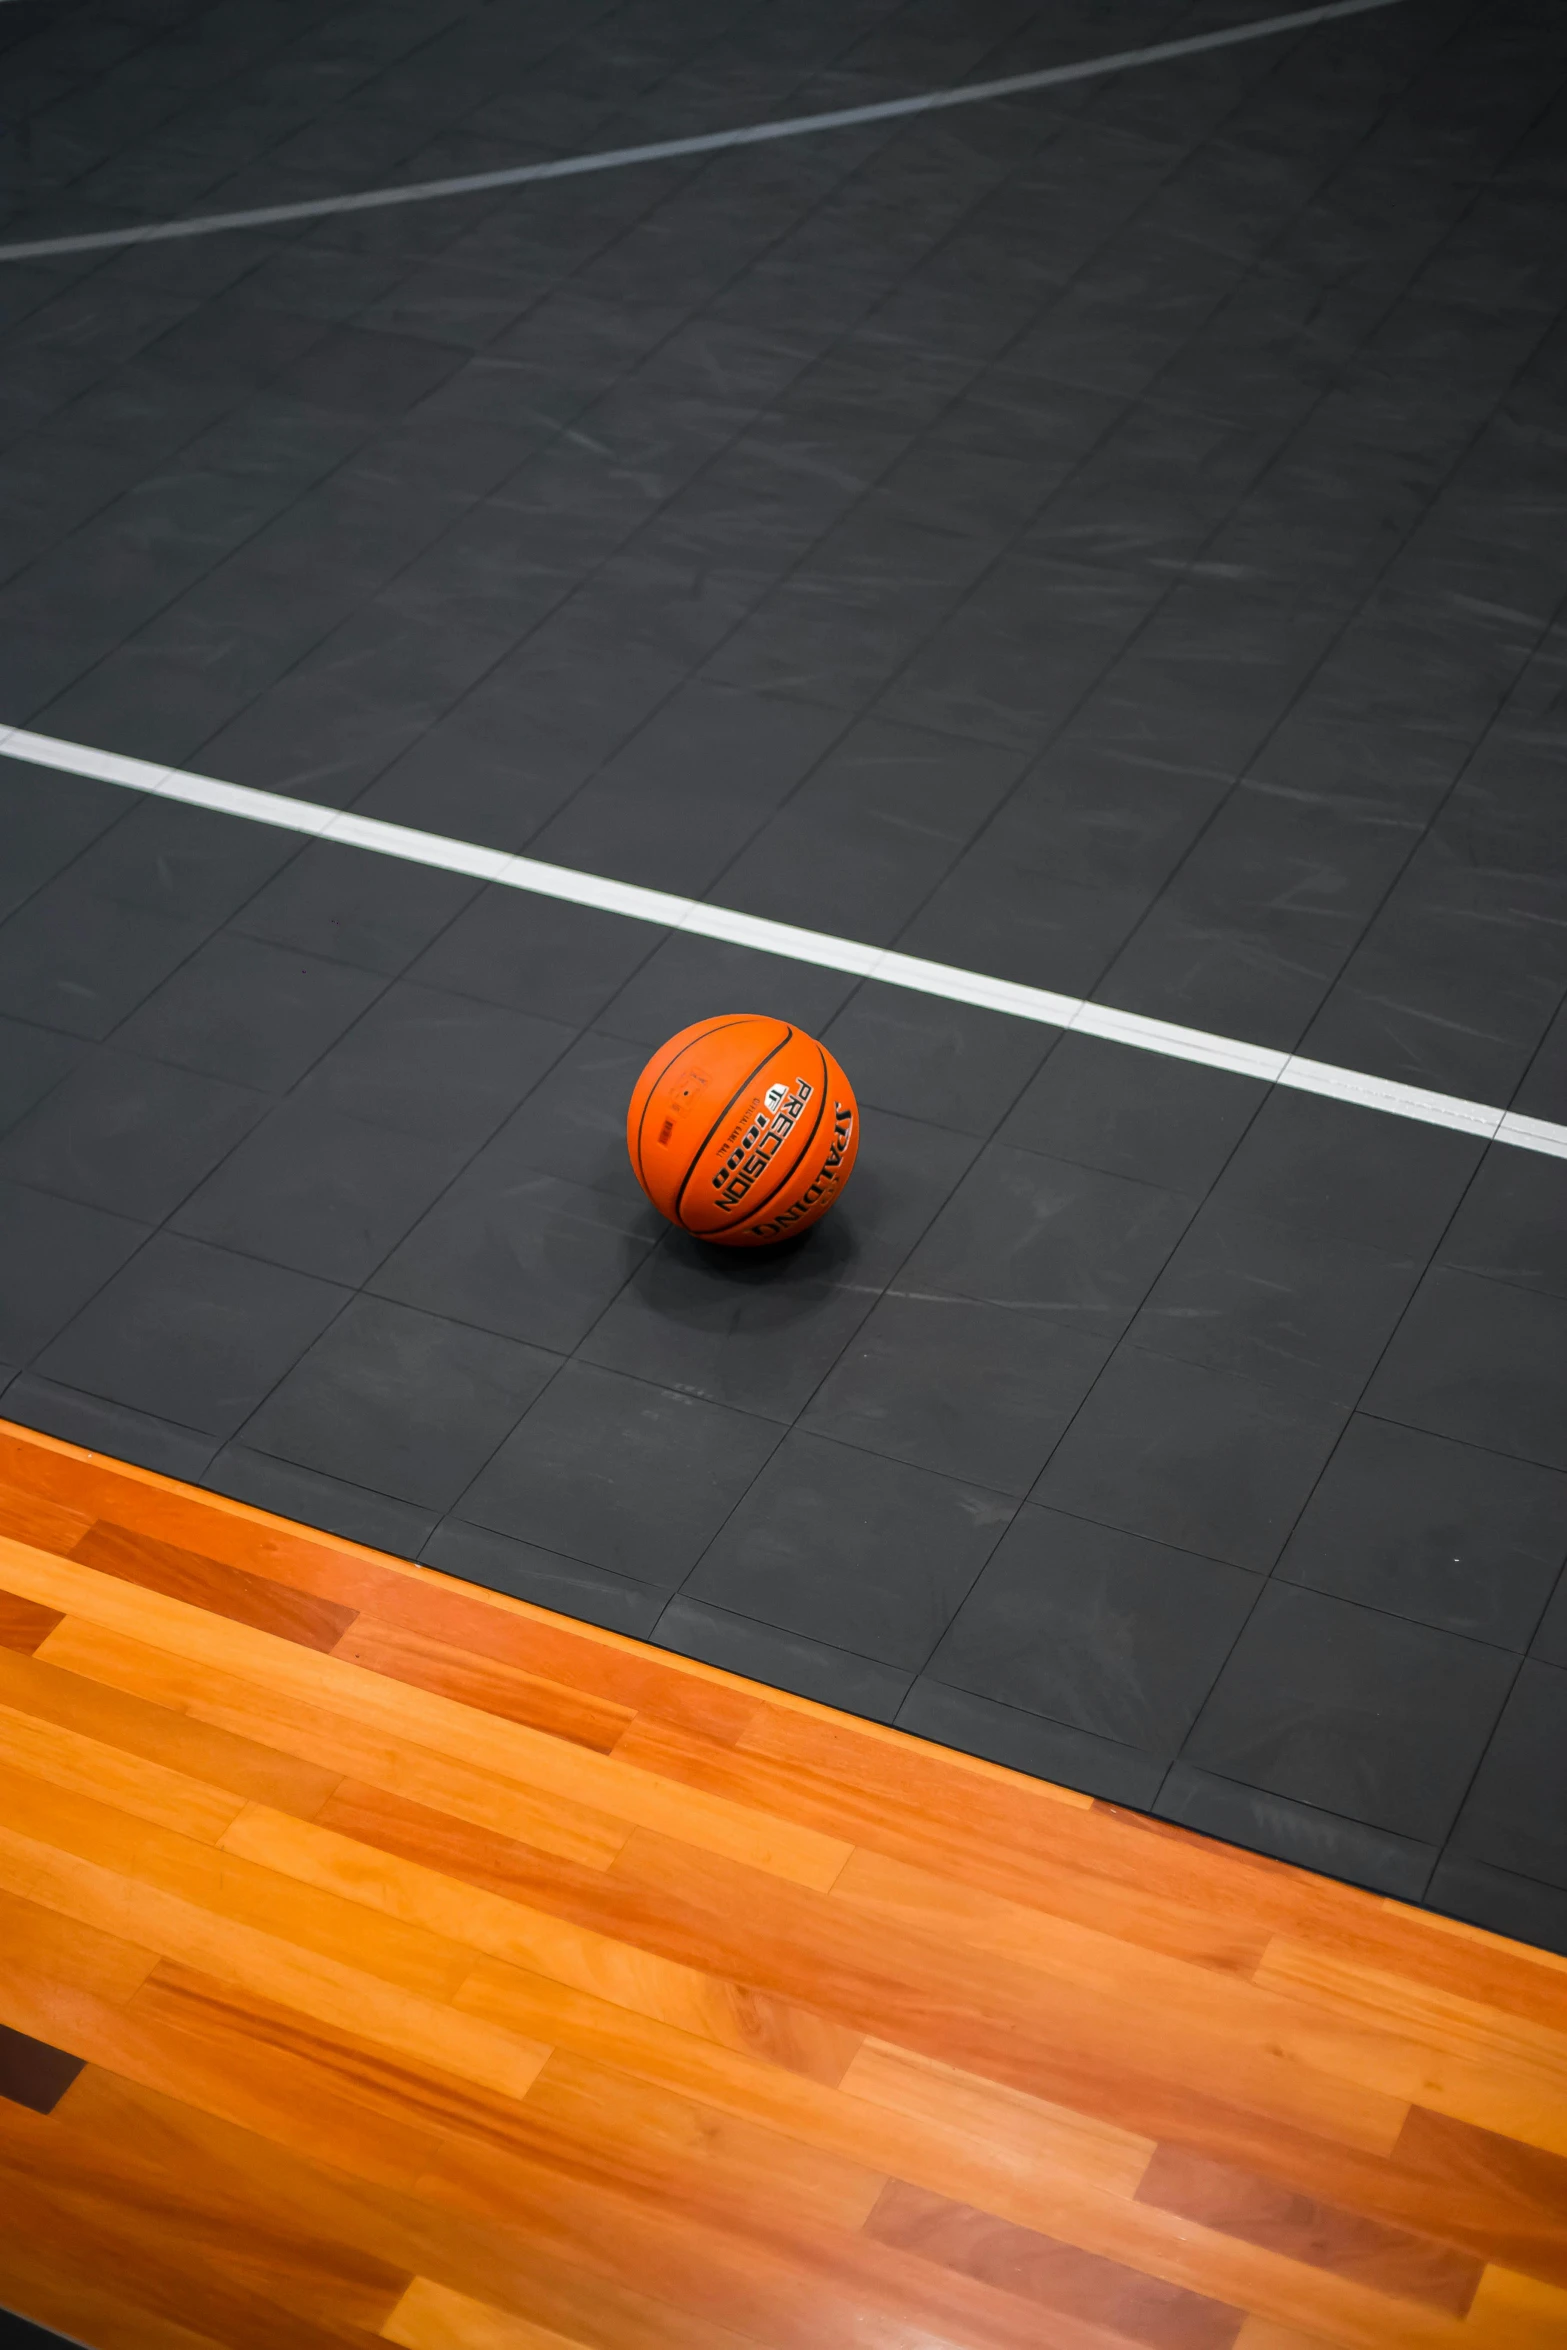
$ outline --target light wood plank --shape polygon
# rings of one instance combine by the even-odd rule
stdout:
[[[550,2279],[545,2296],[563,2324],[543,2324],[512,2310],[500,2309],[427,2278],[416,2278],[382,2330],[385,2338],[410,2350],[759,2350],[754,2339],[633,2295],[578,2280],[576,2291],[561,2292],[558,2279]]]
[[[1527,2344],[1530,2350],[1567,2350],[1567,2291],[1492,2263],[1485,2271],[1469,2314],[1467,2333],[1476,2350],[1514,2350],[1514,2345]]]
[[[341,1769],[318,1767],[261,1744],[209,1726],[84,1673],[64,1669],[53,1659],[0,1654],[0,1704],[118,1749],[244,1799],[268,1802],[306,1818],[314,1815],[341,1781]],[[71,1628],[63,1623],[58,1633],[63,1648],[69,1648]]]
[[[1376,2028],[1385,2038],[1362,2054],[1353,2077],[1399,2084],[1411,2101],[1558,2153],[1567,2154],[1567,2030],[1553,2031],[1453,1991],[1354,1963],[1330,1952],[1281,1939],[1271,1944],[1255,1978],[1260,1985],[1286,1993],[1306,2010]]]
[[[494,2308],[428,2280],[416,2279],[381,2328],[382,2337],[406,2350],[596,2350],[596,2346],[531,2322],[526,2318]]]
[[[102,1933],[43,1905],[6,1892],[0,1894],[0,1950],[9,1969],[29,1969],[49,1980],[88,1990],[114,2003],[128,1999],[157,1962],[157,1953],[120,1937]]]
[[[242,1799],[183,1773],[83,1735],[66,1726],[0,1705],[0,1767],[40,1778],[52,1785],[105,1803],[136,1818],[204,1842],[215,1842],[244,1807]]]

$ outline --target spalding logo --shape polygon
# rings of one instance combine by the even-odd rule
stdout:
[[[711,1181],[720,1196],[715,1204],[726,1211],[736,1206],[764,1172],[815,1092],[811,1084],[802,1078],[792,1088],[779,1084],[769,1087],[760,1110],[730,1156]]]
[[[840,1179],[840,1172],[853,1136],[855,1115],[850,1104],[834,1102],[834,1139],[820,1174],[803,1195],[777,1216],[749,1228],[754,1238],[769,1239],[782,1235],[825,1195],[831,1193]]]

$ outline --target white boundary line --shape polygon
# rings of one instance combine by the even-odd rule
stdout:
[[[1301,1056],[697,901],[39,734],[0,726],[0,755],[243,819],[655,924],[672,931],[701,935],[1140,1049],[1567,1159],[1567,1127],[1466,1099],[1320,1063]]]
[[[1400,4],[1400,0],[1333,0],[1320,5],[1241,25],[1022,74],[867,105],[503,169],[342,195],[96,232],[0,245],[0,262],[124,247],[423,202],[687,157],[924,114],[1049,88],[1238,45]]]

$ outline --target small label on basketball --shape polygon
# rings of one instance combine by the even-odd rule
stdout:
[[[770,1162],[786,1140],[815,1091],[810,1082],[800,1079],[792,1086],[777,1084],[770,1087],[745,1133],[712,1178],[713,1189],[721,1194],[715,1205],[728,1214],[767,1170]]]
[[[666,1118],[661,1127],[658,1137],[658,1145],[667,1145],[674,1130],[674,1122],[672,1118]]]

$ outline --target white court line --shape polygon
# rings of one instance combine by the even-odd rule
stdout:
[[[674,895],[30,732],[0,727],[0,755],[305,835],[707,937],[1095,1037],[1567,1159],[1567,1127],[1453,1096],[1321,1063],[1293,1054]]]
[[[1320,5],[1245,24],[1023,74],[867,105],[509,168],[342,195],[116,229],[0,245],[0,262],[123,247],[428,201],[694,156],[938,111],[1054,87],[1233,46],[1400,4],[1400,0],[1334,0]]]

